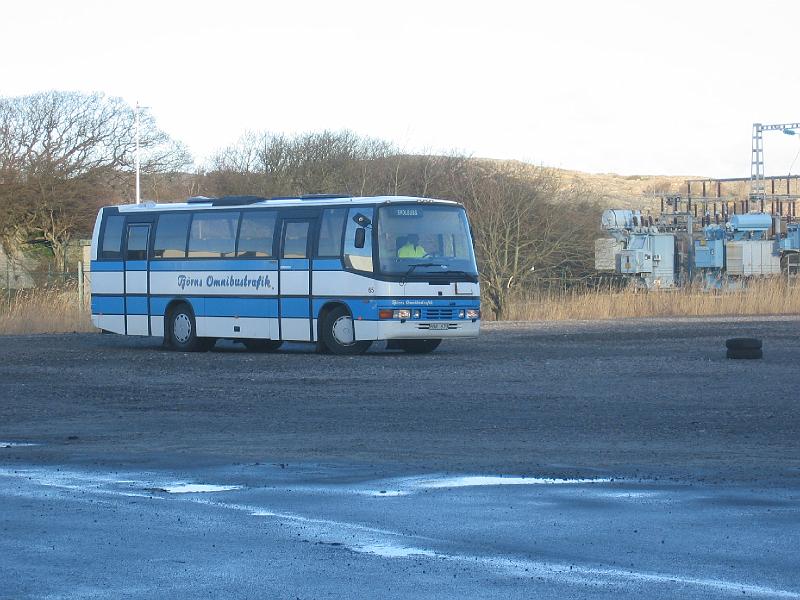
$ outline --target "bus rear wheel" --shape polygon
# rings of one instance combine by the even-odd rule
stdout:
[[[441,339],[410,339],[406,340],[395,340],[393,346],[407,353],[414,354],[424,354],[432,352],[438,348],[442,341]]]
[[[283,342],[279,340],[257,339],[246,339],[242,341],[244,345],[250,352],[273,352],[279,349]]]
[[[345,307],[339,306],[326,315],[321,324],[320,335],[321,340],[325,346],[331,353],[341,355],[352,355],[365,353],[373,343],[369,340],[355,341],[355,329],[352,317]]]
[[[212,338],[201,338],[196,335],[196,322],[193,314],[190,308],[186,304],[181,304],[171,310],[167,318],[168,336],[168,340],[170,347],[178,351],[191,352],[199,352],[208,351],[214,344],[216,340]]]

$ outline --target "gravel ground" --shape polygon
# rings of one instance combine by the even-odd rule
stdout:
[[[613,476],[793,486],[800,482],[799,317],[641,320],[595,322],[486,324],[479,340],[447,341],[433,355],[415,356],[385,351],[380,344],[365,356],[343,357],[314,354],[309,346],[297,345],[275,354],[253,354],[230,342],[202,355],[164,351],[159,340],[92,334],[15,336],[0,339],[0,442],[37,442],[34,447],[0,449],[2,463],[121,465],[161,468],[253,462],[284,463],[306,461],[365,465],[378,475],[420,472],[481,472],[546,476]],[[764,360],[725,360],[725,338],[751,335],[764,338]]]

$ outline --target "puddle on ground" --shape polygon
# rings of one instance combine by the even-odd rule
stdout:
[[[663,494],[657,491],[615,491],[603,490],[595,492],[596,495],[604,498],[613,499],[647,500],[660,498]]]
[[[509,476],[494,476],[478,475],[451,477],[432,475],[387,480],[383,481],[380,486],[365,488],[358,487],[352,488],[334,486],[308,487],[302,487],[293,486],[293,491],[323,491],[327,493],[352,494],[373,497],[400,497],[412,495],[423,490],[497,486],[544,485],[577,485],[610,483],[621,480],[610,478],[552,478]]]
[[[351,550],[360,553],[372,554],[383,557],[392,558],[405,558],[421,556],[428,557],[438,557],[437,553],[432,551],[419,548],[396,545],[385,543],[376,543],[354,546],[347,546]]]
[[[221,486],[222,485],[200,484],[178,484],[180,485],[166,486],[152,489],[155,491],[161,491],[172,494],[193,493],[207,493],[231,491],[240,489],[244,486],[233,485]]]
[[[369,496],[384,497],[396,497],[409,495],[410,492],[401,490],[367,490],[365,491],[356,491],[356,493]]]
[[[431,479],[420,479],[415,482],[415,487],[430,489],[489,486],[526,485],[562,485],[602,483],[608,483],[613,481],[609,478],[579,479],[568,479],[525,477],[479,476],[463,476],[459,477],[450,477]]]

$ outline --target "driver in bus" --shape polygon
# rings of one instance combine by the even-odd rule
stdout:
[[[406,239],[405,244],[398,249],[397,254],[398,258],[421,258],[426,256],[426,251],[419,243],[419,236],[416,234],[409,234]]]

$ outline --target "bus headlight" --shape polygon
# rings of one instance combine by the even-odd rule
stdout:
[[[480,317],[480,310],[478,309],[467,309],[466,312],[466,318],[471,319],[479,319]]]
[[[403,320],[410,319],[412,315],[411,309],[400,309],[396,310],[386,309],[381,309],[379,312],[379,319],[398,319]]]

